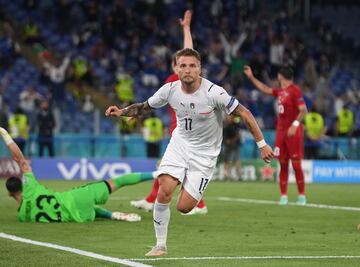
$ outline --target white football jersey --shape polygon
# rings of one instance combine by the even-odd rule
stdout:
[[[181,81],[170,82],[162,86],[153,96],[148,99],[149,106],[153,108],[160,108],[168,104],[175,110],[177,121],[177,126],[173,133],[171,142],[176,142],[189,147],[194,150],[202,154],[205,153],[210,156],[216,156],[220,153],[223,131],[224,110],[228,115],[237,107],[239,103],[237,99],[228,95],[225,89],[203,78],[200,86],[194,93],[190,94],[184,92],[181,87]]]

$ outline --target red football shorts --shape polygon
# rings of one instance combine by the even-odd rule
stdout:
[[[282,159],[303,159],[304,153],[304,152],[303,126],[299,126],[294,136],[288,136],[287,131],[281,130],[277,130],[276,133],[276,137],[274,150],[274,154],[279,160]]]

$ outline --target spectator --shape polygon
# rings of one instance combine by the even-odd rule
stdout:
[[[333,99],[333,95],[331,91],[330,90],[328,81],[327,76],[323,73],[321,73],[316,81],[316,86],[315,91],[317,106],[318,112],[319,112],[324,115],[328,113],[330,106],[331,103]]]
[[[42,39],[40,34],[38,26],[30,19],[29,18],[25,25],[23,36],[23,40],[26,44],[31,45],[35,44],[36,43],[41,43]]]
[[[305,158],[310,159],[319,159],[319,150],[322,144],[322,140],[327,130],[324,123],[324,119],[322,115],[318,111],[317,113],[316,105],[313,105],[309,113],[306,114],[304,119],[305,133]]]
[[[37,116],[38,137],[39,153],[39,157],[43,157],[44,153],[44,150],[47,146],[48,151],[48,155],[53,158],[55,154],[54,152],[53,135],[53,131],[56,125],[54,117],[51,110],[49,109],[49,105],[47,101],[43,99],[40,106],[40,110]]]
[[[133,82],[133,78],[128,74],[122,74],[117,76],[117,82],[115,86],[115,90],[117,94],[118,98],[121,103],[125,103],[130,104],[134,102]]]
[[[36,114],[35,110],[37,108],[42,97],[34,88],[33,86],[28,86],[20,95],[20,107],[27,117],[29,126],[30,126],[30,129],[33,129],[35,124]]]
[[[20,95],[20,106],[23,111],[29,115],[29,114],[34,112],[36,108],[36,107],[41,99],[41,95],[35,90],[33,86],[28,86]]]
[[[92,72],[87,59],[81,56],[78,56],[74,61],[75,73],[75,77],[78,82],[86,82],[89,86],[93,85],[93,81]]]
[[[316,83],[317,77],[317,73],[315,67],[315,62],[313,58],[309,56],[306,59],[304,66],[305,78],[306,83],[309,84],[310,88],[314,88]]]
[[[150,158],[160,158],[160,155],[161,141],[164,136],[164,129],[163,124],[160,118],[157,117],[153,111],[149,116],[148,118],[143,121],[143,133],[146,144],[147,157]]]
[[[53,104],[62,108],[65,97],[65,89],[66,75],[66,71],[69,65],[70,61],[69,56],[66,56],[62,61],[59,59],[53,59],[53,63],[47,60],[40,54],[40,59],[43,60],[43,65],[45,69],[45,72],[49,78],[50,84],[50,89],[52,96]]]
[[[28,118],[20,107],[18,107],[15,112],[9,119],[9,128],[11,137],[12,137],[23,153],[25,152],[25,148],[26,142],[29,136],[28,133],[29,131]]]
[[[230,73],[231,79],[233,86],[236,86],[243,85],[244,81],[244,75],[243,70],[245,65],[247,65],[247,61],[242,57],[240,50],[239,49],[234,57],[232,57],[232,58],[230,66]]]
[[[240,164],[239,155],[239,151],[241,142],[241,138],[239,124],[235,121],[240,119],[231,116],[227,116],[227,117],[223,131],[224,132],[223,147],[223,152],[225,164],[225,179],[236,180],[241,180]],[[231,171],[233,166],[234,164],[235,172],[236,177],[233,177]]]
[[[82,99],[84,95],[83,86],[86,85],[90,86],[94,86],[94,78],[93,71],[89,64],[88,60],[84,57],[82,56],[78,56],[72,63],[71,67],[69,71],[70,72],[69,76],[71,77],[70,79],[74,81],[77,87],[77,98]]]
[[[349,109],[347,105],[345,105],[337,114],[337,119],[335,125],[335,135],[338,136],[351,136],[354,128],[355,122],[354,112]]]
[[[242,45],[245,41],[247,37],[247,35],[245,32],[240,35],[239,35],[237,39],[233,36],[230,37],[230,40],[227,40],[227,39],[223,33],[221,32],[219,36],[219,38],[224,49],[224,55],[225,63],[230,64],[231,64],[232,60],[237,56],[238,52]]]
[[[283,64],[284,52],[284,45],[278,36],[272,36],[270,33],[269,41],[270,39],[270,43],[269,60],[271,65],[271,69],[270,73],[271,77],[275,77],[277,73],[277,72]]]
[[[130,134],[137,132],[139,123],[136,119],[132,119],[128,117],[122,117],[124,118],[119,118],[118,123],[118,127],[121,135],[125,135]]]
[[[87,94],[86,94],[84,98],[84,102],[82,106],[82,111],[88,113],[94,111],[95,106],[92,100],[92,99],[91,95]]]
[[[127,153],[127,148],[125,143],[124,142],[125,139],[126,141],[127,135],[137,132],[140,124],[138,120],[133,118],[127,117],[120,117],[117,122],[117,126],[119,130],[121,137],[120,153],[121,157],[126,157]]]

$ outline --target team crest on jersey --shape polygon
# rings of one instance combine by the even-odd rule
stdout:
[[[194,103],[190,103],[190,108],[193,109],[195,108],[195,104]]]

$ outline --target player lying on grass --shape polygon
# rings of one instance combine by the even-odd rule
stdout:
[[[103,208],[96,206],[97,205],[106,203],[110,194],[125,185],[130,185],[153,179],[153,173],[137,173],[127,174],[113,179],[87,184],[61,193],[52,191],[39,183],[36,179],[29,164],[17,145],[5,129],[0,127],[0,134],[4,142],[8,147],[12,157],[18,164],[22,173],[22,178],[15,177],[11,177],[6,181],[6,185],[9,195],[15,199],[19,205],[18,214],[19,221],[24,222],[89,222],[94,221],[96,217],[105,218],[116,220],[133,222],[142,220],[140,216],[132,213],[128,214],[120,212],[112,212]]]

